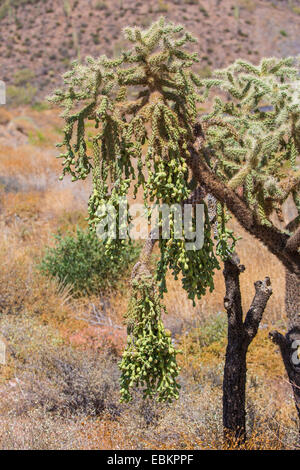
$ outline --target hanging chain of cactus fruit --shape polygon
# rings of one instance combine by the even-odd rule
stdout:
[[[214,247],[211,235],[211,226],[206,205],[204,203],[204,223],[203,244],[201,249],[187,249],[186,239],[178,240],[174,235],[174,212],[171,216],[170,238],[168,240],[160,239],[159,244],[161,256],[157,266],[156,278],[159,283],[160,294],[167,292],[166,277],[167,270],[170,269],[176,281],[180,274],[182,285],[188,294],[188,298],[192,300],[195,306],[195,298],[200,299],[205,293],[208,287],[211,293],[214,289],[213,278],[214,270],[219,268],[219,264],[214,252]],[[192,221],[192,226],[190,230],[196,232],[196,218],[194,214]]]
[[[144,398],[156,396],[159,401],[169,401],[178,398],[178,391],[180,387],[176,380],[179,373],[179,368],[176,362],[176,354],[178,354],[172,343],[170,332],[165,330],[161,318],[161,314],[165,309],[159,296],[151,273],[146,271],[141,277],[137,276],[132,279],[132,296],[127,313],[128,323],[128,341],[120,366],[122,372],[121,381],[121,400],[126,402],[132,399],[130,389],[135,386],[143,388]]]
[[[258,67],[240,60],[211,79],[200,79],[191,69],[198,60],[196,54],[188,52],[188,46],[196,41],[183,27],[168,23],[162,18],[145,31],[138,28],[125,28],[125,35],[133,47],[115,59],[87,57],[85,65],[74,61],[72,70],[64,75],[65,88],[55,91],[51,101],[63,108],[64,138],[61,144],[62,176],[71,175],[72,181],[85,180],[91,173],[92,191],[89,201],[89,223],[92,230],[96,229],[104,216],[101,208],[108,203],[118,211],[119,204],[132,190],[135,197],[141,188],[149,218],[154,204],[182,204],[195,188],[195,182],[189,173],[187,163],[190,146],[195,143],[194,126],[201,122],[203,146],[198,149],[199,158],[203,158],[217,176],[241,196],[262,224],[270,224],[269,216],[274,209],[280,217],[283,203],[291,193],[299,212],[299,170],[297,163],[300,147],[300,119],[299,90],[294,84],[299,83],[292,59],[266,59]],[[202,249],[187,250],[185,236],[178,240],[174,231],[175,213],[170,214],[170,235],[168,240],[159,239],[160,258],[154,275],[148,259],[138,276],[132,278],[132,299],[127,313],[128,341],[120,366],[122,372],[121,387],[122,401],[130,401],[132,386],[142,386],[146,398],[155,396],[160,400],[170,400],[178,396],[176,353],[170,337],[164,329],[161,317],[164,310],[161,297],[166,291],[166,275],[169,268],[176,279],[180,277],[190,299],[200,298],[208,288],[212,291],[214,270],[219,267],[215,253],[223,261],[233,253],[237,240],[234,234],[227,226],[229,215],[222,201],[214,201],[214,218],[210,217],[209,200],[203,201],[204,207],[204,236]],[[214,89],[213,112],[200,117],[197,104],[204,101]],[[116,245],[126,243],[126,240],[108,238],[102,246],[113,258]],[[214,229],[215,251],[211,230],[212,221]],[[195,213],[191,224],[195,230]],[[230,99],[224,100],[224,91]]]

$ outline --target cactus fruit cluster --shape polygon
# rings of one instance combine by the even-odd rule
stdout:
[[[180,386],[176,380],[179,373],[179,368],[176,362],[176,356],[178,352],[173,345],[170,332],[165,329],[161,319],[161,315],[164,309],[150,273],[132,279],[132,296],[127,314],[128,318],[128,341],[120,366],[122,372],[121,381],[121,400],[126,402],[132,399],[130,388],[140,385],[143,389],[144,398],[156,396],[159,401],[170,401],[177,398]]]
[[[201,248],[187,249],[187,244],[185,239],[180,240],[175,238],[174,233],[174,229],[171,227],[169,240],[160,239],[159,243],[161,256],[157,266],[156,277],[159,283],[160,293],[167,292],[166,279],[167,270],[170,269],[176,281],[180,275],[182,284],[188,295],[195,305],[195,298],[200,299],[205,293],[208,287],[211,293],[214,290],[213,277],[215,269],[219,269],[219,264],[214,252],[214,246],[211,235],[211,226],[207,208],[203,200],[204,208],[204,219],[203,223],[204,227],[203,240],[203,244]],[[195,214],[192,221],[193,225],[191,231],[196,232]]]

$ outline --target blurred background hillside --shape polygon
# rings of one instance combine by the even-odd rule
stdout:
[[[198,72],[206,76],[210,74],[212,69],[226,66],[236,58],[242,58],[257,62],[261,57],[298,55],[300,51],[300,4],[299,0],[151,0],[144,1],[125,0],[0,0],[0,78],[8,84],[8,96],[10,104],[20,104],[40,100],[61,83],[61,74],[68,69],[72,60],[90,55],[97,56],[104,54],[111,56],[119,53],[125,45],[121,32],[126,25],[147,27],[162,14],[175,23],[180,22],[199,39],[197,47],[200,60]]]

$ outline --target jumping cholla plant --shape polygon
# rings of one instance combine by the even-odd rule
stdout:
[[[70,173],[73,181],[86,178],[92,170],[93,190],[89,203],[89,220],[91,227],[95,229],[100,221],[98,208],[109,202],[117,209],[119,203],[128,193],[133,182],[135,195],[141,186],[143,190],[145,206],[151,212],[150,203],[163,202],[167,204],[181,203],[188,198],[193,188],[193,181],[190,181],[186,159],[189,154],[188,145],[193,139],[193,128],[197,115],[196,103],[200,100],[191,67],[197,60],[196,55],[184,51],[183,46],[196,40],[180,26],[165,24],[163,18],[144,33],[137,28],[126,28],[125,35],[134,45],[133,50],[123,53],[120,58],[110,60],[103,56],[96,60],[88,57],[86,66],[74,62],[73,69],[64,76],[66,89],[56,91],[52,100],[65,108],[63,115],[66,121],[63,145],[67,150],[59,156],[63,159],[63,176]],[[208,215],[206,210],[204,249],[193,252],[186,252],[185,240],[176,240],[172,228],[174,214],[170,216],[171,233],[169,240],[160,240],[161,257],[157,271],[157,280],[160,284],[160,293],[166,291],[165,281],[166,271],[170,266],[176,278],[181,272],[183,285],[192,299],[203,294],[208,286],[213,290],[213,271],[219,265],[213,252]],[[161,398],[177,396],[178,383],[172,378],[177,367],[173,359],[173,348],[168,339],[161,349],[155,345],[161,341],[160,334],[165,334],[162,326],[157,326],[151,333],[150,342],[158,353],[159,374],[151,367],[143,371],[147,390],[158,391]],[[128,398],[127,386],[139,382],[134,372],[141,368],[141,358],[131,350],[137,349],[146,332],[141,328],[133,328],[121,367],[124,373],[122,393],[124,398]],[[144,289],[133,283],[133,291],[138,290],[142,298],[138,300],[139,305],[143,304],[146,312],[160,325],[160,304],[154,301],[150,309],[148,297],[155,288],[148,280]],[[87,120],[94,121],[97,132],[88,140],[85,129]],[[113,252],[114,245],[125,241],[108,239],[106,243],[106,250]],[[169,394],[160,394],[160,385],[170,380]],[[151,361],[151,349],[145,344],[143,353]],[[138,91],[137,99],[130,99],[130,88]],[[132,367],[128,367],[128,356],[130,350]]]
[[[262,60],[259,66],[255,66],[239,59],[226,69],[215,72],[216,78],[205,81],[207,92],[213,87],[219,88],[228,94],[226,100],[216,96],[212,112],[203,117],[203,122],[212,123],[207,132],[207,139],[214,152],[213,162],[216,175],[234,190],[241,188],[248,205],[253,208],[261,223],[270,226],[269,216],[275,211],[282,221],[282,204],[291,193],[299,212],[300,208],[299,191],[299,182],[300,172],[296,165],[300,145],[299,124],[299,70],[293,66],[295,58],[278,59],[270,58]],[[222,119],[223,127],[219,123],[218,119]]]
[[[121,364],[122,400],[131,400],[130,387],[142,385],[145,396],[156,396],[161,400],[170,400],[178,397],[176,352],[168,332],[164,329],[161,319],[163,308],[161,297],[166,290],[166,272],[170,268],[175,278],[180,277],[190,299],[200,298],[208,288],[212,291],[214,271],[219,265],[217,257],[226,262],[233,255],[237,239],[227,225],[230,210],[243,225],[248,222],[239,211],[239,205],[250,212],[260,230],[253,234],[262,240],[268,229],[274,229],[269,216],[275,211],[281,217],[282,204],[291,193],[299,213],[299,172],[296,159],[299,152],[300,108],[293,83],[298,80],[293,59],[264,59],[258,67],[240,60],[226,69],[219,71],[210,79],[202,79],[193,72],[193,65],[198,61],[197,54],[189,52],[188,46],[196,41],[183,27],[174,25],[161,19],[144,32],[138,27],[124,29],[126,37],[134,46],[116,59],[87,57],[85,66],[75,61],[71,70],[64,75],[65,88],[55,91],[52,102],[64,108],[63,115],[65,122],[62,159],[64,176],[70,174],[73,181],[84,179],[92,172],[93,189],[89,202],[89,224],[94,231],[101,220],[99,208],[108,203],[117,209],[119,203],[133,187],[135,196],[142,189],[145,207],[150,217],[152,204],[159,203],[170,204],[203,203],[205,207],[204,240],[203,248],[194,251],[186,249],[185,240],[176,240],[174,232],[174,214],[170,214],[170,240],[159,239],[160,256],[155,275],[151,274],[150,255],[155,241],[149,239],[132,276],[132,298],[127,314],[128,342]],[[212,92],[214,97],[213,111],[201,116],[199,106]],[[115,244],[123,244],[124,240],[106,239],[104,248],[113,256]]]

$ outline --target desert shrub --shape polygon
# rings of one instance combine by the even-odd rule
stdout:
[[[36,406],[41,406],[48,412],[53,412],[63,416],[85,415],[86,416],[98,416],[105,412],[113,416],[119,415],[118,394],[118,376],[119,374],[117,364],[108,358],[100,357],[97,353],[83,354],[71,349],[64,351],[63,356],[58,352],[47,357],[45,355],[37,365],[42,370],[37,371],[36,380],[27,397],[27,400]],[[39,386],[39,380],[37,377],[43,375],[42,368],[46,371],[47,377],[45,380],[48,386],[42,380],[42,386]]]
[[[42,146],[47,142],[47,140],[44,134],[39,130],[34,130],[36,131],[29,131],[28,136],[28,140],[31,145]]]
[[[35,77],[35,73],[30,69],[29,68],[25,68],[15,72],[13,79],[15,85],[17,86],[21,86],[26,85],[32,81]]]
[[[215,316],[211,317],[204,322],[202,326],[198,329],[199,339],[200,345],[203,347],[208,346],[216,341],[220,341],[226,336],[227,332],[227,320],[225,314],[219,313]]]
[[[162,0],[158,0],[157,12],[164,13],[168,12],[169,8],[169,7],[168,3],[167,3]]]
[[[22,187],[15,177],[0,175],[0,189],[2,189],[6,192],[19,192],[22,188]]]
[[[105,1],[99,1],[101,0],[97,1],[95,5],[95,9],[100,11],[102,10],[106,10],[108,7]]]
[[[118,385],[119,372],[117,364],[117,358],[101,352],[77,349],[68,345],[56,328],[40,323],[39,319],[24,315],[18,318],[10,316],[0,317],[0,329],[9,346],[9,353],[13,358],[14,370],[22,385],[23,394],[11,405],[11,409],[17,416],[25,415],[32,409],[43,409],[46,413],[69,417],[78,415],[97,416],[104,412],[115,415],[118,411],[119,401]]]
[[[35,78],[35,74],[30,68],[27,68],[16,71],[13,77],[13,84],[7,87],[7,96],[8,104],[13,106],[32,104],[37,94],[37,89],[32,83]]]
[[[198,384],[209,383],[211,387],[221,388],[223,379],[223,363],[225,352],[227,328],[226,327],[226,314],[220,313],[215,316],[211,316],[206,320],[197,325],[188,332],[177,337],[180,349],[184,352],[179,357],[179,361],[181,366],[185,371],[189,370],[188,375],[192,375],[194,379]]]
[[[11,13],[13,8],[18,8],[19,6],[28,5],[33,5],[37,4],[43,0],[4,0],[0,8],[0,21],[6,17],[9,13]],[[45,0],[42,1],[45,3]]]
[[[33,110],[41,112],[49,109],[49,104],[47,102],[43,101],[40,101],[33,104],[32,107]]]
[[[43,274],[57,278],[62,286],[70,285],[74,295],[78,295],[90,293],[97,293],[115,285],[122,278],[129,268],[137,258],[140,250],[138,245],[130,244],[126,244],[116,248],[113,258],[104,251],[104,244],[100,242],[96,234],[78,228],[76,235],[68,233],[64,236],[60,234],[55,236],[56,244],[54,248],[47,248],[44,256],[38,267]]]
[[[212,71],[210,66],[208,65],[202,65],[202,67],[197,70],[198,75],[202,78],[208,78],[212,76]]]
[[[243,9],[244,9],[250,13],[252,13],[256,10],[257,6],[257,2],[256,2],[253,0],[240,0],[237,2],[238,4],[237,6]]]
[[[221,342],[226,337],[227,331],[227,324],[226,315],[220,311],[217,315],[211,316],[203,321],[199,324],[194,326],[184,337],[184,339],[187,345],[191,346],[196,343],[200,349],[202,349],[211,345],[216,342]]]
[[[14,354],[15,369],[10,383],[0,385],[3,391],[0,407],[0,449],[92,449],[211,449],[222,449],[222,409],[215,406],[221,399],[221,386],[215,386],[216,374],[222,371],[222,362],[207,364],[204,378],[199,382],[187,367],[179,379],[183,390],[178,401],[172,404],[143,401],[141,390],[134,390],[134,401],[130,404],[119,404],[118,382],[119,374],[116,359],[100,352],[71,348],[62,343],[55,329],[40,323],[37,318],[7,316],[0,319],[0,329]],[[291,421],[292,414],[287,387],[271,387],[264,373],[254,386],[249,384],[248,414],[249,446],[254,449],[293,448],[297,437],[296,427]],[[199,358],[196,363],[202,367]]]
[[[24,308],[24,302],[29,293],[28,286],[26,282],[24,266],[20,267],[21,258],[15,261],[9,263],[5,262],[5,252],[0,252],[1,267],[0,290],[0,315],[17,315],[21,314]]]

